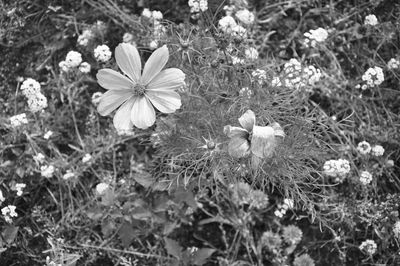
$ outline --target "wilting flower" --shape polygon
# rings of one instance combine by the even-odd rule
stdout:
[[[243,128],[228,125],[224,127],[224,133],[231,139],[228,145],[228,151],[231,156],[238,158],[245,157],[251,153],[260,158],[266,158],[271,157],[275,147],[277,144],[276,137],[284,137],[285,133],[278,123],[274,123],[270,126],[265,126],[263,127],[255,125],[255,116],[254,111],[248,110],[238,119],[240,124]]]
[[[274,250],[279,250],[282,244],[282,239],[280,235],[271,231],[268,231],[264,232],[260,240],[261,245],[269,250],[273,251]]]
[[[184,85],[185,74],[181,70],[176,68],[162,69],[166,64],[169,57],[169,53],[168,49],[165,45],[154,52],[150,57],[144,66],[143,73],[141,73],[141,62],[139,54],[136,48],[129,44],[123,43],[118,45],[115,51],[116,62],[125,76],[111,69],[101,69],[97,75],[98,83],[103,87],[108,90],[101,98],[98,108],[99,113],[104,116],[109,114],[115,109],[119,108],[115,115],[113,120],[115,128],[125,130],[131,129],[133,125],[141,129],[145,129],[153,125],[156,117],[154,107],[163,113],[174,113],[181,105],[180,95],[174,91]]]

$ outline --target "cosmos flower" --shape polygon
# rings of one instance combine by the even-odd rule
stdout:
[[[162,70],[168,61],[169,55],[168,49],[165,45],[153,52],[145,65],[141,74],[141,62],[139,54],[137,50],[132,44],[122,43],[118,45],[115,51],[116,62],[121,70],[125,75],[111,69],[101,69],[97,75],[98,83],[103,87],[108,90],[101,98],[98,108],[99,113],[104,116],[109,114],[113,111],[118,108],[113,120],[115,128],[119,130],[130,130],[133,125],[141,129],[145,129],[153,125],[156,117],[154,107],[163,113],[174,113],[181,105],[180,95],[174,91],[184,85],[185,74],[180,69],[174,68],[170,68]]]
[[[243,128],[228,125],[224,127],[224,133],[231,139],[228,145],[228,152],[233,157],[239,158],[247,156],[251,153],[260,158],[270,158],[277,144],[276,137],[284,137],[285,133],[278,123],[274,123],[270,126],[255,126],[255,116],[254,111],[248,110],[238,119],[240,124]]]

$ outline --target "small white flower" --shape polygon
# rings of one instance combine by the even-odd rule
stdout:
[[[68,180],[75,177],[75,172],[74,174],[71,170],[67,170],[65,174],[64,174],[62,178],[65,180]]]
[[[243,64],[245,63],[244,59],[234,56],[231,56],[233,66],[234,65],[238,65]]]
[[[367,15],[365,18],[364,24],[367,25],[376,26],[378,23],[377,17],[373,14],[369,14],[371,15]]]
[[[274,215],[280,218],[282,218],[284,214],[284,213],[281,212],[281,210],[278,210],[278,209],[274,211]]]
[[[255,81],[257,81],[260,85],[264,83],[267,80],[266,71],[261,69],[258,69],[254,70],[251,74]]]
[[[93,105],[97,106],[99,104],[101,97],[104,94],[101,92],[97,92],[93,93],[91,100],[92,100]]]
[[[231,31],[232,36],[239,38],[244,38],[246,36],[247,30],[243,27],[239,25],[235,25],[237,26],[233,27],[232,32]]]
[[[392,58],[388,61],[387,66],[388,68],[392,70],[400,68],[400,61],[394,58]]]
[[[274,87],[281,87],[282,85],[282,83],[279,77],[273,77],[273,79],[271,81],[271,85]]]
[[[375,87],[376,85],[380,85],[384,80],[384,76],[382,68],[376,66],[372,68],[370,68],[363,74],[362,79],[362,80],[366,82],[369,87]]]
[[[251,98],[252,94],[253,96],[253,91],[247,87],[243,87],[239,92],[239,95],[242,97]]]
[[[55,169],[54,166],[50,165],[43,165],[45,166],[41,166],[41,176],[46,177],[44,178],[49,178],[53,177]]]
[[[149,48],[153,50],[157,49],[158,47],[158,41],[156,40],[154,40],[149,43]]]
[[[26,184],[22,183],[16,183],[15,185],[15,189],[17,192],[17,196],[21,196],[23,194],[23,190],[26,186]]]
[[[10,117],[10,123],[13,128],[16,128],[21,126],[25,124],[28,124],[28,121],[25,113],[23,113]]]
[[[257,50],[257,49],[253,48],[255,47],[251,47],[245,50],[245,54],[246,58],[250,60],[254,60],[258,59],[259,54]]]
[[[89,162],[92,158],[92,157],[88,152],[87,155],[86,153],[82,159],[82,162],[85,163]]]
[[[108,61],[111,59],[112,53],[109,47],[108,46],[103,44],[98,46],[94,49],[94,56],[96,60],[103,63]]]
[[[16,206],[12,205],[9,205],[1,209],[2,214],[7,223],[12,223],[12,217],[18,217],[18,215],[15,210],[16,210]]]
[[[374,240],[364,240],[359,247],[359,249],[365,252],[369,255],[373,255],[377,250],[377,245]]]
[[[152,13],[148,8],[144,8],[142,12],[141,16],[145,17],[149,19],[152,17]]]
[[[365,141],[361,141],[363,142],[358,143],[357,148],[358,151],[363,155],[369,154],[371,151],[371,147],[369,143]]]
[[[48,105],[47,99],[46,96],[39,92],[35,95],[30,96],[28,99],[28,104],[30,111],[34,113],[37,112],[41,111],[47,107]]]
[[[320,27],[321,28],[319,28],[315,30],[311,30],[308,32],[304,33],[305,38],[304,42],[306,45],[307,46],[316,47],[317,43],[322,43],[326,40],[328,36],[328,32],[324,29]]]
[[[96,191],[98,195],[102,195],[109,189],[109,185],[105,183],[100,183],[96,185]]]
[[[367,184],[371,183],[372,179],[373,179],[372,174],[371,174],[367,171],[362,171],[360,175],[360,181],[363,185],[367,185]]]
[[[41,86],[40,83],[35,80],[31,78],[28,78],[22,83],[20,88],[22,92],[23,95],[29,98],[30,97],[39,93],[40,93]]]
[[[308,79],[308,83],[311,85],[315,85],[321,78],[322,76],[321,71],[313,66],[308,66],[308,67],[304,69],[305,73],[306,74]]]
[[[237,19],[241,22],[246,25],[250,25],[250,24],[254,23],[255,17],[253,13],[246,9],[241,10],[237,11],[235,15]]]
[[[70,67],[67,65],[66,61],[62,61],[60,62],[59,63],[59,67],[62,72],[68,72],[70,71]]]
[[[39,164],[44,162],[45,156],[41,153],[36,154],[38,155],[33,156],[33,158],[38,164],[39,162]]]
[[[94,33],[89,29],[85,29],[82,33],[82,34],[78,36],[77,43],[82,46],[87,46],[90,40],[94,37]]]
[[[65,62],[67,67],[72,68],[77,67],[81,64],[82,60],[82,57],[80,53],[75,51],[70,51],[66,56]]]
[[[294,201],[292,199],[286,198],[285,198],[283,202],[284,202],[284,205],[282,206],[287,206],[288,209],[292,209],[294,206]]]
[[[349,161],[345,159],[340,159],[336,160],[329,160],[325,162],[323,168],[325,176],[326,175],[335,178],[335,182],[342,182],[346,176],[350,171],[351,170]]]
[[[159,11],[154,10],[153,12],[152,10],[152,18],[155,20],[162,20],[163,18],[163,14]]]
[[[218,25],[219,29],[228,34],[233,32],[234,28],[238,26],[236,22],[233,17],[229,16],[225,16],[219,20]]]
[[[86,62],[82,62],[79,67],[79,71],[86,74],[89,73],[90,73],[91,69],[91,65],[90,64]]]
[[[43,138],[47,140],[50,139],[50,138],[53,134],[54,133],[50,130],[49,130],[44,134]]]
[[[371,154],[374,156],[381,156],[383,155],[385,150],[384,149],[381,145],[377,145],[373,146],[371,150]]]

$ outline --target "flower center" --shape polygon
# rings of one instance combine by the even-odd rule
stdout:
[[[136,84],[131,86],[131,90],[132,90],[134,95],[137,96],[143,96],[145,93],[146,87],[144,85],[140,84]]]

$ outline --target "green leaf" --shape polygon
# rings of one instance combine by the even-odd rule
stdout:
[[[207,259],[216,251],[215,249],[205,248],[201,248],[195,253],[193,259],[193,263],[196,265],[200,265],[200,266],[206,263]]]
[[[175,198],[174,199],[175,202],[179,204],[179,203],[184,202],[194,209],[197,209],[197,203],[193,194],[192,191],[186,190],[185,190],[182,188],[178,188],[174,194]]]
[[[178,259],[180,259],[182,256],[182,248],[177,241],[174,240],[166,237],[164,237],[165,245],[165,247],[168,253],[169,254],[173,256]]]
[[[102,222],[101,229],[101,230],[104,236],[107,237],[111,235],[114,231],[116,228],[114,221],[110,220],[105,220]]]
[[[150,188],[154,183],[154,180],[152,176],[148,173],[138,173],[133,175],[134,180],[141,185],[146,188]]]
[[[10,226],[5,226],[5,227],[2,233],[2,236],[5,242],[9,245],[13,243],[17,235],[19,227],[14,226],[12,225],[8,225]]]
[[[121,240],[124,247],[127,248],[128,248],[132,241],[137,235],[135,230],[134,229],[131,224],[126,222],[127,223],[124,223],[118,232],[118,234]]]

